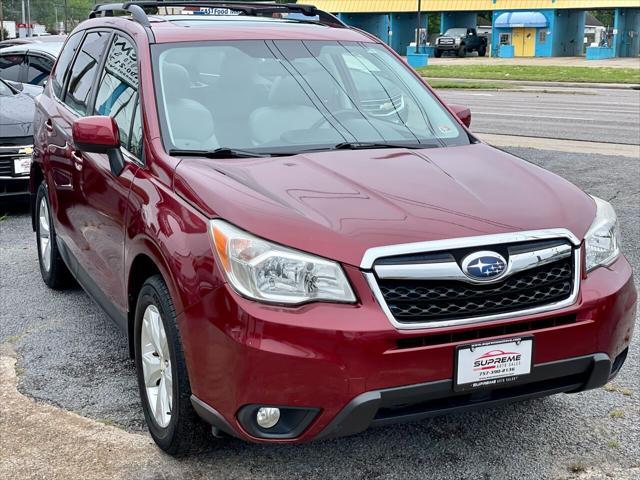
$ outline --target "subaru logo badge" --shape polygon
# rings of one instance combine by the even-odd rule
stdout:
[[[495,252],[489,251],[480,251],[467,255],[462,262],[462,269],[465,275],[471,279],[477,281],[488,281],[495,280],[506,273],[507,263],[503,256]]]

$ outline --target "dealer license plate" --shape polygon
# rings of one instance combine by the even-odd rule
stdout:
[[[531,373],[533,358],[533,338],[529,337],[478,343],[460,346],[456,352],[456,361],[454,391],[461,391],[482,388],[489,388],[520,380]]]
[[[31,157],[22,157],[14,160],[14,175],[28,175],[30,172],[31,163],[32,161]]]

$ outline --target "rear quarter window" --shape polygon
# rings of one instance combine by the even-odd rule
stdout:
[[[77,32],[69,37],[59,56],[55,69],[51,77],[52,86],[54,94],[61,99],[64,83],[65,75],[71,62],[82,37],[82,32]]]
[[[108,39],[111,33],[108,32],[101,31],[99,32],[91,32],[86,35],[81,48],[77,55],[69,74],[66,91],[63,101],[70,108],[78,114],[82,116],[87,115],[89,106],[90,95],[106,45]]]

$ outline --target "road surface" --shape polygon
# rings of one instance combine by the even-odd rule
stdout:
[[[552,93],[544,93],[527,89],[520,91],[506,90],[484,91],[438,90],[446,102],[462,104],[470,107],[472,112],[472,130],[479,133],[488,133],[552,138],[637,145],[640,144],[640,90],[586,89],[574,89],[566,93],[561,89],[554,89]]]

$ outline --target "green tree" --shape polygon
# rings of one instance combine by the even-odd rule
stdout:
[[[614,10],[595,10],[590,12],[589,12],[605,26],[609,28],[613,28],[614,22]]]

